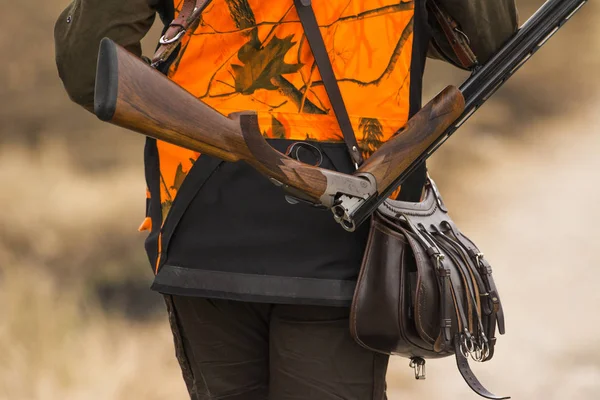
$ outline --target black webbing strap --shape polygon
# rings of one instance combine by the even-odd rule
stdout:
[[[316,18],[313,8],[311,4],[311,0],[294,0],[295,6],[319,71],[326,91],[350,154],[354,163],[358,166],[363,163],[363,158],[359,149],[352,125],[337,82]]]

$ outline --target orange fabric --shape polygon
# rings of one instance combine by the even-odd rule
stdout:
[[[152,220],[150,217],[146,217],[138,228],[138,232],[151,231],[152,229]],[[146,199],[150,199],[151,198],[151,194],[149,189],[147,187],[146,190]]]
[[[150,217],[146,217],[141,224],[138,229],[139,232],[150,231],[152,230],[152,220]]]
[[[193,164],[199,156],[199,153],[176,146],[166,142],[157,141],[160,163],[160,176],[161,198],[163,221],[166,217],[183,181],[187,175]]]
[[[343,137],[332,110],[292,0],[269,1],[259,0],[213,0],[204,12],[200,21],[182,41],[182,50],[168,72],[170,78],[203,101],[224,114],[247,110],[258,111],[261,130],[266,137],[341,142]],[[410,67],[412,51],[414,0],[324,0],[312,2],[342,95],[363,153],[368,156],[407,122],[409,110]],[[158,145],[161,174],[161,200],[164,220],[182,181],[199,154],[160,141]],[[183,0],[175,0],[176,13]]]
[[[158,240],[158,245],[157,258],[155,268],[155,273],[158,274],[160,264],[162,255],[162,233],[159,233]]]

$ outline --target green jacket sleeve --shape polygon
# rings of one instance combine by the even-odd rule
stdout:
[[[93,110],[93,101],[97,56],[100,40],[104,37],[108,37],[126,48],[134,54],[141,55],[141,46],[140,41],[152,26],[155,17],[158,0],[74,0],[61,14],[56,23],[54,32],[56,61],[59,75],[70,98],[74,101],[89,110]]]
[[[457,21],[462,31],[466,34],[470,41],[470,46],[480,63],[485,63],[518,28],[518,15],[515,0],[436,0],[437,4]],[[444,54],[454,54],[449,44],[442,40],[435,40],[436,44],[442,49]],[[444,37],[434,19],[430,16],[429,21],[434,33],[434,37]],[[429,56],[433,58],[445,59],[431,46]],[[452,60],[455,64],[457,60]]]

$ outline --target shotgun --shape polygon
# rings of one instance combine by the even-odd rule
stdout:
[[[448,86],[413,116],[401,130],[376,151],[352,174],[346,174],[306,164],[287,156],[272,148],[260,133],[256,114],[250,111],[224,116],[192,95],[162,74],[109,39],[103,39],[100,45],[96,82],[94,111],[100,119],[145,135],[231,162],[244,161],[264,175],[290,195],[301,200],[331,209],[337,222],[346,230],[352,231],[369,217],[392,192],[453,133],[588,0],[548,0],[484,66],[478,68],[460,88]]]

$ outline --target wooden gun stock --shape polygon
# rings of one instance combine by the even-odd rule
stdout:
[[[460,90],[452,86],[448,86],[414,115],[396,135],[385,143],[354,173],[363,176],[371,176],[376,183],[377,195],[360,202],[346,196],[340,196],[340,201],[333,208],[333,212],[336,219],[345,229],[350,230],[359,225],[384,201],[410,172],[436,148],[436,143],[442,142],[447,129],[462,115],[465,108],[465,100]]]
[[[346,179],[347,175],[311,166],[288,157],[272,148],[261,135],[253,113],[239,113],[228,118],[201,101],[135,56],[106,37],[100,44],[96,82],[94,112],[100,119],[145,135],[231,162],[243,160],[298,197],[313,203],[331,206],[326,195],[328,180]]]
[[[416,114],[398,134],[376,151],[360,169],[351,175],[320,168],[302,163],[283,154],[272,148],[260,134],[256,115],[251,112],[237,113],[228,118],[204,103],[132,54],[108,39],[102,39],[99,53],[95,97],[95,113],[101,119],[148,136],[231,162],[243,160],[294,196],[312,203],[334,208],[336,219],[348,230],[353,230],[357,225],[352,218],[353,210],[343,201],[344,197],[354,199],[351,203],[358,207],[386,192],[396,183],[398,176],[410,166],[461,114],[464,108],[464,100],[459,90],[453,87],[448,87]]]
[[[238,122],[224,116],[195,98],[179,86],[171,82],[164,76],[124,49],[108,39],[103,39],[100,45],[96,81],[94,105],[95,114],[102,120],[168,142],[196,151],[209,154],[227,161],[238,161],[246,156],[243,140]]]

